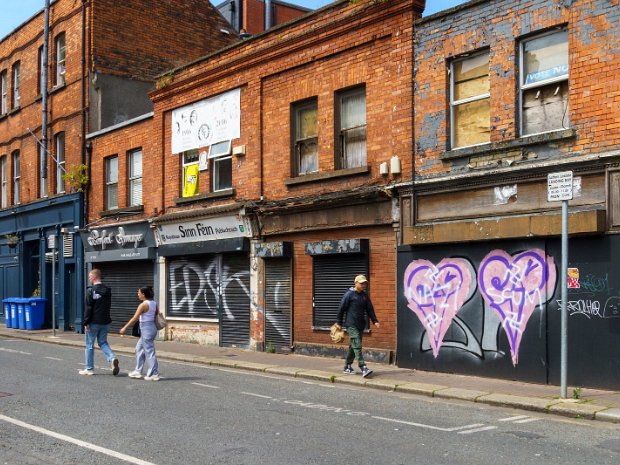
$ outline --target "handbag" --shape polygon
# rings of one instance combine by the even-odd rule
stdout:
[[[161,330],[165,328],[167,326],[167,322],[164,316],[160,313],[158,309],[157,308],[154,321],[156,326],[157,330]]]
[[[141,337],[140,326],[140,325],[139,321],[135,323],[132,328],[132,336],[137,338]]]

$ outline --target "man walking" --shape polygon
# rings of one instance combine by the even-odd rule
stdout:
[[[111,364],[113,376],[118,375],[120,369],[118,360],[107,341],[107,337],[111,320],[110,314],[111,302],[111,289],[102,283],[102,277],[100,269],[93,269],[89,274],[88,278],[91,285],[87,288],[86,297],[86,306],[84,314],[85,344],[85,369],[79,371],[79,375],[85,375],[89,376],[94,374],[94,344],[96,340],[106,359]]]
[[[339,328],[346,327],[350,340],[349,350],[345,362],[345,366],[343,372],[346,374],[354,374],[355,372],[351,365],[356,357],[363,377],[367,377],[373,372],[366,365],[362,353],[362,334],[367,325],[367,318],[371,320],[378,329],[379,323],[374,312],[374,308],[366,291],[368,281],[364,275],[357,275],[354,281],[354,287],[350,288],[344,295],[341,301],[337,318],[337,324]]]

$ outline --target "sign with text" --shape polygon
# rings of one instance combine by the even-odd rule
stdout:
[[[548,184],[547,199],[549,202],[571,200],[573,199],[573,171],[565,171],[548,174]]]
[[[210,98],[176,109],[172,111],[171,152],[175,154],[212,145],[219,142],[240,138],[240,89],[236,89],[217,96]]]
[[[248,222],[240,219],[236,216],[224,216],[226,217],[205,218],[187,222],[158,225],[155,230],[155,237],[158,245],[166,245],[235,238],[240,237],[251,237],[251,233]]]
[[[105,252],[124,249],[138,249],[151,247],[155,246],[153,235],[147,222],[139,222],[120,226],[110,225],[104,227],[92,229],[81,233],[82,241],[86,252]]]

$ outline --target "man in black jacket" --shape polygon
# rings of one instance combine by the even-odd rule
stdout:
[[[111,289],[102,283],[100,269],[93,269],[89,274],[89,281],[91,285],[87,288],[86,295],[86,303],[84,315],[85,345],[85,368],[79,371],[79,375],[85,375],[89,376],[94,374],[94,344],[96,340],[106,359],[111,364],[113,376],[116,376],[119,372],[119,362],[107,341],[107,337],[111,320],[110,314],[111,302]]]
[[[367,278],[363,275],[357,275],[354,281],[354,287],[350,288],[344,295],[341,301],[337,318],[337,323],[339,328],[345,326],[350,339],[349,351],[347,355],[343,372],[346,374],[353,374],[355,372],[351,365],[356,357],[363,377],[367,377],[373,372],[366,365],[362,353],[362,335],[367,325],[368,318],[372,321],[378,329],[379,323],[374,312],[374,308],[366,291],[367,283]]]

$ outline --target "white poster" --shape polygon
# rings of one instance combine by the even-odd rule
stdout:
[[[171,149],[173,154],[208,146],[222,141],[240,138],[240,88],[235,90],[173,110],[172,115],[172,128]]]
[[[247,218],[241,219],[236,216],[221,217],[209,218],[188,222],[158,225],[154,230],[156,241],[158,245],[176,244],[241,237],[251,237],[251,232]]]

